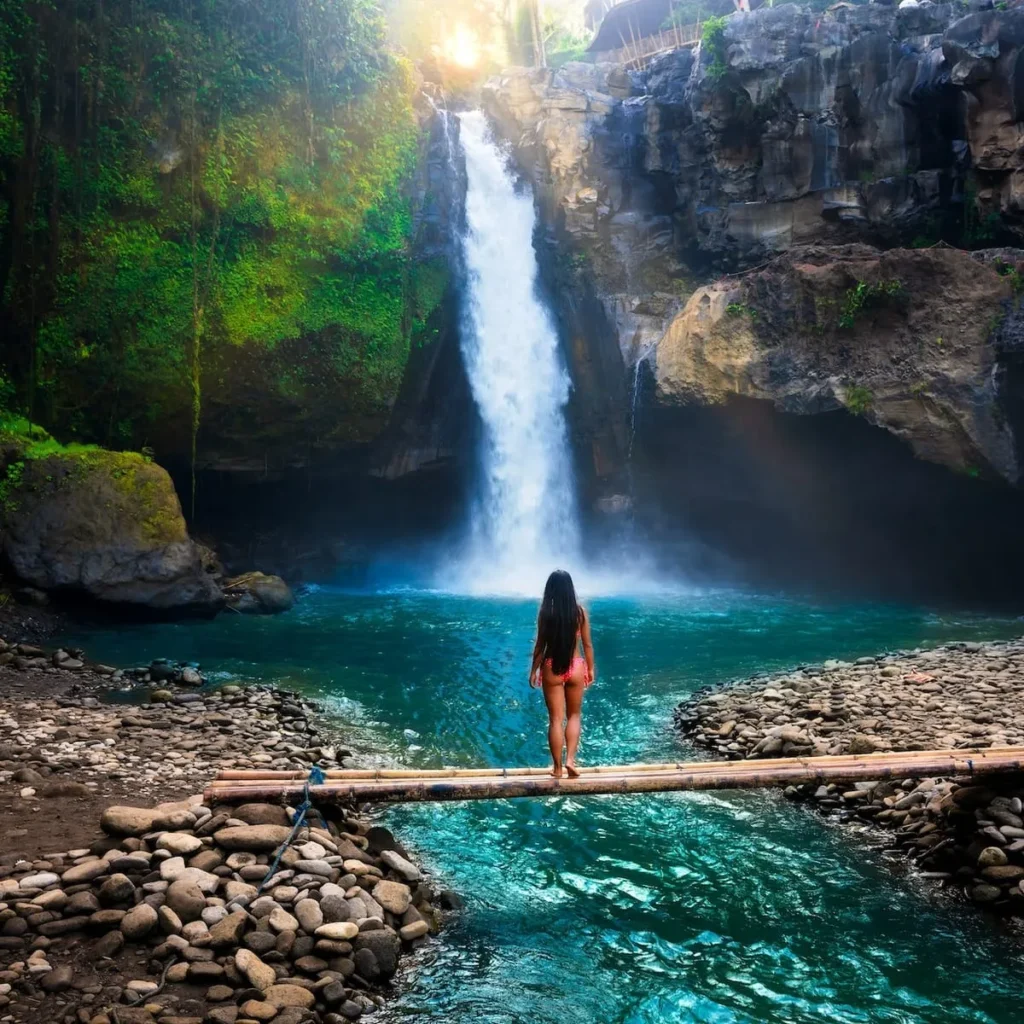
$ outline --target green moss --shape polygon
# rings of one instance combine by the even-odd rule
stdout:
[[[873,404],[873,394],[869,389],[859,386],[852,386],[846,390],[845,397],[845,404],[847,409],[855,415],[862,415],[870,410]]]
[[[329,339],[334,361],[384,411],[395,397],[413,335],[428,316],[435,284],[408,263],[414,225],[408,196],[421,137],[411,102],[417,88],[412,67],[387,51],[377,0],[325,0],[316,4],[282,5],[276,0],[250,0],[243,19],[232,5],[155,0],[148,4],[107,5],[104,20],[71,10],[66,19],[43,18],[37,8],[0,0],[0,60],[0,187],[16,180],[26,129],[10,111],[38,109],[43,120],[35,188],[21,214],[19,236],[0,208],[0,234],[26,257],[10,276],[4,301],[8,320],[20,334],[4,352],[20,405],[62,436],[137,447],[171,430],[189,436],[198,391],[211,392],[196,363],[229,368],[231,350],[248,346],[267,354],[261,386],[283,398],[295,390],[297,377],[313,388],[320,368],[298,365],[273,373],[273,350],[319,332]],[[74,95],[98,104],[90,116],[71,108]],[[57,94],[57,83],[73,80],[77,87]]]
[[[861,281],[845,293],[838,320],[838,327],[851,330],[862,311],[867,308],[895,304],[905,299],[905,291],[901,281],[894,279],[871,284]]]
[[[709,55],[711,59],[706,71],[709,78],[713,81],[717,81],[724,77],[728,71],[727,57],[725,39],[725,29],[727,22],[727,16],[713,16],[703,22],[701,40],[701,49]]]
[[[737,318],[746,316],[755,321],[758,317],[757,311],[751,307],[743,303],[729,303],[726,308],[726,316]]]

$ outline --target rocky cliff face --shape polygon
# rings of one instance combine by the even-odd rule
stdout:
[[[667,330],[655,354],[656,394],[662,403],[725,403],[732,395],[763,399],[785,413],[816,414],[843,408],[905,439],[918,457],[973,475],[984,474],[1016,483],[1020,475],[1017,444],[1002,401],[1006,373],[1000,364],[1003,318],[1016,303],[1009,275],[1001,275],[985,257],[941,246],[919,250],[895,249],[883,252],[864,245],[796,247],[763,267],[698,289]]]
[[[844,407],[905,439],[917,455],[955,469],[1015,481],[1020,477],[1014,392],[1018,384],[1015,299],[1009,279],[962,253],[938,249],[880,251],[896,245],[926,247],[946,238],[961,248],[1014,240],[1024,235],[1017,66],[1024,42],[1024,13],[992,10],[963,17],[949,4],[898,10],[874,4],[822,14],[787,5],[731,16],[711,44],[667,54],[640,73],[609,65],[570,65],[558,70],[511,69],[487,84],[484,103],[537,192],[548,229],[547,241],[566,267],[562,307],[596,296],[609,339],[620,352],[620,378],[641,360],[651,365],[658,404],[718,403],[733,395],[763,399],[786,411],[810,414]],[[696,290],[723,270],[742,273]],[[1014,273],[1011,253],[1002,273]]]

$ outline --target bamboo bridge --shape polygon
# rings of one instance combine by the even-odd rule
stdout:
[[[333,803],[420,802],[605,794],[618,794],[771,787],[804,784],[947,776],[968,777],[1024,771],[1024,746],[1000,748],[885,752],[875,754],[583,767],[578,778],[553,778],[548,768],[406,770],[402,769],[325,770],[323,783],[310,785],[304,771],[221,771],[205,792],[206,803],[280,802],[297,803],[307,796],[315,802]]]

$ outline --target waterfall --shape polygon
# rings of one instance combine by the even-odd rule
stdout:
[[[538,268],[532,242],[536,216],[529,191],[518,191],[503,154],[491,138],[482,112],[459,114],[467,177],[466,224],[463,252],[467,282],[462,346],[466,369],[483,428],[479,486],[468,549],[460,567],[460,587],[478,592],[538,594],[548,573],[556,567],[572,567],[580,556],[577,501],[564,412],[570,388],[552,318],[537,294]]]

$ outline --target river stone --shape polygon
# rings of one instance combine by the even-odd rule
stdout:
[[[377,979],[381,974],[381,970],[376,958],[372,950],[368,948],[363,948],[356,951],[353,956],[356,972],[363,978],[369,981]]]
[[[61,880],[59,875],[52,872],[40,872],[26,876],[20,880],[19,885],[22,889],[39,888],[47,888],[56,884]]]
[[[91,951],[93,958],[98,959],[114,957],[120,952],[124,945],[125,940],[123,933],[119,930],[109,932],[94,944]]]
[[[39,895],[32,900],[32,904],[41,910],[52,911],[62,911],[69,901],[69,897],[61,889],[52,889]]]
[[[243,1003],[240,1008],[241,1012],[245,1017],[256,1021],[263,1022],[269,1021],[278,1015],[278,1007],[267,1002],[251,999]]]
[[[72,895],[65,910],[70,915],[75,916],[94,913],[100,909],[100,904],[98,899],[92,891],[85,890],[76,893]]]
[[[165,904],[158,908],[158,912],[159,924],[162,932],[166,935],[176,935],[180,933],[183,927],[183,923],[178,915],[175,911]]]
[[[265,852],[273,852],[290,837],[290,829],[283,826],[266,824],[264,825],[255,825],[235,826],[222,829],[215,833],[214,838],[217,844],[229,850],[241,850]]]
[[[91,928],[104,931],[113,928],[119,927],[126,916],[126,911],[122,909],[109,909],[96,912],[90,917],[89,922]]]
[[[977,902],[982,903],[988,903],[999,899],[1002,894],[1001,890],[996,886],[988,884],[980,884],[973,887],[970,892],[971,898]]]
[[[124,903],[134,898],[135,892],[134,883],[125,875],[118,872],[105,879],[100,888],[99,893],[100,900],[107,903]]]
[[[419,881],[423,875],[417,867],[393,850],[383,850],[380,855],[380,860],[408,881]]]
[[[383,976],[388,977],[393,976],[397,969],[400,950],[400,938],[391,928],[386,928],[365,932],[360,932],[352,941],[357,954],[360,950],[368,949],[373,952]]]
[[[1002,866],[1008,864],[1008,855],[999,847],[987,847],[981,851],[978,857],[978,866],[982,869],[995,866]]]
[[[384,909],[399,917],[407,910],[411,902],[411,890],[407,885],[400,883],[386,880],[382,880],[375,885],[372,891],[373,899]]]
[[[42,977],[40,985],[46,992],[53,993],[64,991],[72,986],[74,978],[73,969],[66,965],[60,965]]]
[[[158,915],[156,910],[147,903],[141,903],[126,914],[122,920],[120,926],[121,931],[128,940],[136,941],[144,937],[154,930],[158,923]]]
[[[214,925],[209,932],[210,937],[209,943],[212,948],[217,949],[237,946],[245,932],[248,915],[245,911],[240,910],[232,913]]]
[[[315,930],[315,937],[337,941],[349,941],[359,934],[358,925],[351,921],[326,923]]]
[[[329,878],[332,873],[332,867],[324,860],[299,860],[294,866],[297,871],[307,874]]]
[[[312,899],[302,899],[294,907],[294,912],[302,930],[311,935],[324,923],[324,915],[319,903]]]
[[[986,881],[991,882],[1005,884],[1019,881],[1024,878],[1024,866],[1009,864],[1005,865],[988,867],[981,871],[982,876]]]
[[[206,906],[206,900],[200,888],[195,882],[188,880],[179,880],[171,883],[166,894],[166,905],[184,922],[198,920]]]
[[[269,923],[272,929],[278,933],[287,931],[296,932],[299,928],[299,923],[297,919],[282,908],[278,906],[269,914]]]
[[[299,1007],[305,1009],[313,1008],[315,1001],[314,995],[306,989],[297,985],[280,984],[271,986],[264,991],[264,999],[270,1004],[279,1008],[290,1007]]]
[[[399,935],[403,941],[412,941],[428,934],[429,930],[429,926],[426,921],[420,920],[403,926],[399,931]]]
[[[172,831],[190,828],[195,822],[195,816],[187,810],[180,808],[162,808],[150,809],[122,806],[111,806],[104,811],[101,820],[101,828],[110,835],[119,836],[140,837],[148,833],[161,830]]]
[[[319,906],[322,913],[324,922],[328,923],[343,922],[349,921],[352,915],[347,899],[343,896],[331,894],[322,898]]]
[[[63,873],[61,880],[65,886],[72,886],[92,881],[108,873],[109,867],[108,862],[98,859],[85,862],[71,868]]]
[[[243,905],[247,904],[254,899],[258,891],[257,887],[248,883],[232,880],[227,882],[225,889],[225,896],[229,903]]]
[[[242,804],[231,813],[233,817],[250,825],[270,825],[287,827],[291,825],[286,809],[278,805],[263,803]]]
[[[258,930],[246,935],[243,940],[246,947],[247,947],[258,955],[263,955],[275,949],[277,939],[271,932]]]
[[[234,994],[234,990],[230,986],[217,984],[212,986],[207,990],[206,995],[207,1000],[213,1002],[224,1002],[232,998]]]
[[[177,856],[188,856],[197,852],[203,848],[202,840],[188,833],[181,833],[167,832],[160,836],[156,844],[157,849],[167,850]]]
[[[248,980],[252,986],[263,992],[275,984],[277,979],[275,971],[249,949],[239,949],[235,954],[234,961],[237,968]]]

